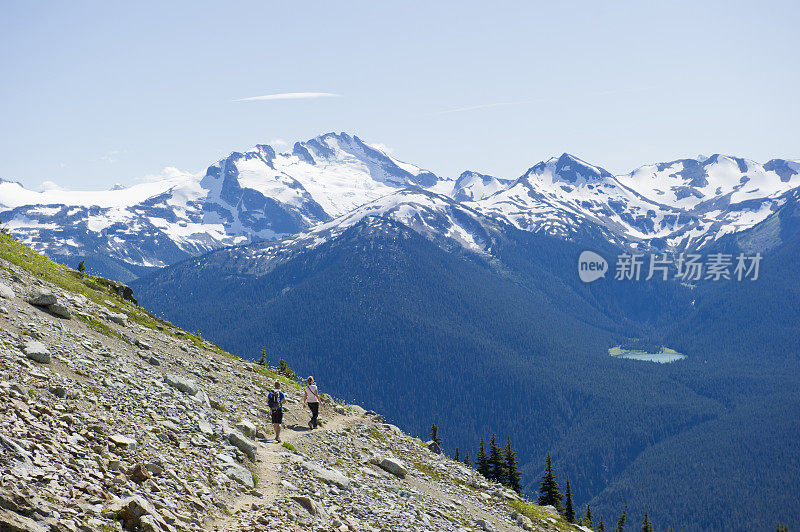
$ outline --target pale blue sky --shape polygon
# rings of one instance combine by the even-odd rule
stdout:
[[[4,81],[0,85],[0,176],[35,188],[48,179],[70,188],[105,188],[116,182],[127,183],[171,165],[195,173],[229,152],[276,139],[301,140],[330,130],[352,132],[367,141],[389,146],[397,157],[450,177],[468,169],[514,178],[540,160],[567,151],[619,174],[645,163],[719,151],[764,161],[774,157],[800,158],[800,52],[800,9],[797,2],[527,2],[372,2],[3,2],[0,56]],[[284,92],[327,92],[339,97],[243,101],[237,99]]]

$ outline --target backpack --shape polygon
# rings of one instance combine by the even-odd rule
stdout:
[[[281,392],[277,392],[273,390],[269,393],[267,398],[268,406],[271,410],[276,410],[281,408],[280,395]]]

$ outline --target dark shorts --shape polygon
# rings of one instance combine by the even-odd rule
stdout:
[[[274,424],[282,424],[283,413],[283,409],[277,409],[271,411],[271,422]]]

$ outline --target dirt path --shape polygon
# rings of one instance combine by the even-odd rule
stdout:
[[[313,433],[323,432],[337,429],[355,420],[351,418],[331,412],[326,417],[324,426],[316,429],[312,432],[309,428],[296,423],[284,425],[281,435],[282,442],[278,443],[273,440],[257,442],[258,448],[257,460],[254,465],[253,471],[259,479],[256,490],[261,496],[246,493],[232,497],[227,502],[227,506],[230,511],[230,516],[224,516],[210,521],[204,524],[210,530],[222,532],[238,530],[236,516],[239,511],[254,504],[268,507],[276,501],[279,493],[281,480],[282,458],[288,451],[283,443],[295,444],[299,440]],[[275,437],[270,424],[268,436]]]

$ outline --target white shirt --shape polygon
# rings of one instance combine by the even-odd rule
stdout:
[[[306,385],[305,390],[308,403],[315,402],[319,402],[318,394],[318,390],[316,385],[312,384],[313,385]]]

